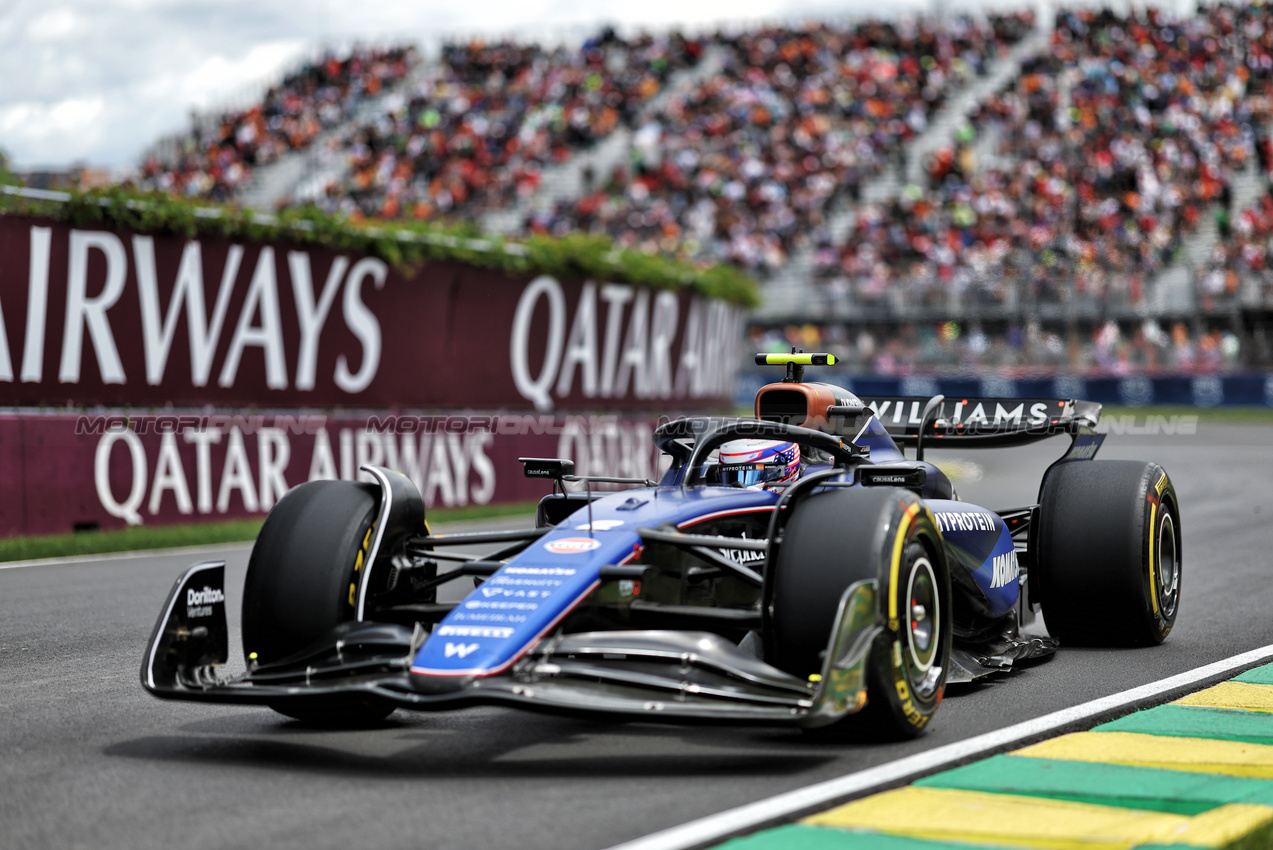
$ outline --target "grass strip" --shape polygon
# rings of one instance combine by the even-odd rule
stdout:
[[[1106,422],[1122,416],[1132,416],[1142,423],[1145,416],[1197,416],[1199,423],[1237,424],[1273,424],[1273,407],[1253,406],[1219,406],[1207,408],[1184,405],[1161,405],[1133,406],[1105,404],[1102,408],[1101,421]]]
[[[183,525],[159,526],[141,526],[115,530],[87,531],[59,535],[0,538],[0,561],[8,561],[63,557],[238,542],[254,541],[264,519],[256,518]],[[520,502],[506,504],[430,509],[427,516],[431,524],[529,514],[534,511],[535,502]]]

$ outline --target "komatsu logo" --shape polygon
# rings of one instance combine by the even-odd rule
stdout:
[[[569,568],[549,567],[515,567],[511,566],[504,569],[505,574],[524,575],[559,576],[576,576],[577,570]]]
[[[990,588],[1002,588],[1019,577],[1019,568],[1016,553],[1013,551],[1008,553],[994,556],[992,562],[993,573]]]

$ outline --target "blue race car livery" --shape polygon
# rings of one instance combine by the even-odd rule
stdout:
[[[538,509],[534,529],[445,535],[430,534],[420,494],[405,475],[378,467],[363,467],[376,484],[324,480],[296,486],[271,511],[252,550],[241,601],[246,672],[229,676],[223,562],[196,564],[177,580],[146,649],[141,675],[145,689],[162,698],[266,705],[289,716],[320,724],[363,723],[402,708],[432,711],[481,703],[662,721],[774,724],[893,737],[917,735],[931,723],[948,684],[976,679],[1050,656],[1060,643],[1143,646],[1165,640],[1176,618],[1181,572],[1179,511],[1167,473],[1154,463],[1097,461],[1099,405],[1070,399],[860,398],[832,384],[804,381],[804,367],[835,362],[831,354],[757,355],[757,363],[785,366],[786,377],[759,390],[752,418],[701,417],[672,420],[654,433],[666,467],[658,482],[577,476],[569,459],[523,458],[525,475],[553,483]],[[1045,471],[1036,504],[993,510],[960,500],[945,473],[923,458],[926,447],[1007,447],[1059,434],[1071,436],[1070,449]],[[1050,636],[1022,632],[1041,607]],[[473,588],[439,600],[438,589],[463,583]]]

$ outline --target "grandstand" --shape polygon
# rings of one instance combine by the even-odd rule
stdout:
[[[308,64],[271,89],[261,103],[224,115],[144,164],[137,182],[146,187],[262,208],[308,204],[356,218],[463,220],[506,235],[604,233],[625,246],[743,267],[761,280],[765,297],[753,330],[761,345],[838,344],[858,353],[859,368],[890,373],[961,369],[1123,371],[1240,369],[1273,360],[1268,328],[1273,307],[1273,201],[1268,194],[1273,114],[1273,33],[1262,6],[1220,3],[1180,20],[1158,10],[1059,9],[1052,20],[1036,21],[1031,12],[753,26],[718,32],[623,35],[607,29],[579,44],[453,42],[427,62],[410,46],[369,49]]]

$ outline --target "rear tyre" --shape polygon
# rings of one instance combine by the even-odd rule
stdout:
[[[245,582],[242,618],[244,652],[249,664],[272,663],[302,651],[343,623],[354,619],[358,587],[372,537],[378,504],[376,487],[346,481],[317,481],[303,484],[289,491],[270,512],[252,549]],[[271,705],[276,711],[299,720],[322,725],[356,725],[382,720],[394,710],[394,704],[371,697],[341,695]]]
[[[1037,540],[1040,603],[1049,633],[1064,644],[1117,647],[1160,644],[1171,631],[1178,611],[1181,576],[1181,529],[1176,491],[1165,471],[1157,464],[1134,461],[1086,461],[1061,464],[1048,474],[1042,489]]]
[[[766,658],[776,667],[803,678],[821,671],[841,597],[850,584],[865,579],[877,580],[879,613],[886,630],[875,640],[867,666],[867,706],[825,730],[836,735],[882,739],[903,739],[920,735],[935,713],[944,693],[951,646],[950,579],[939,535],[930,514],[917,497],[906,491],[876,488],[856,490],[835,490],[814,495],[798,502],[783,532],[783,541],[769,570],[770,582]]]

